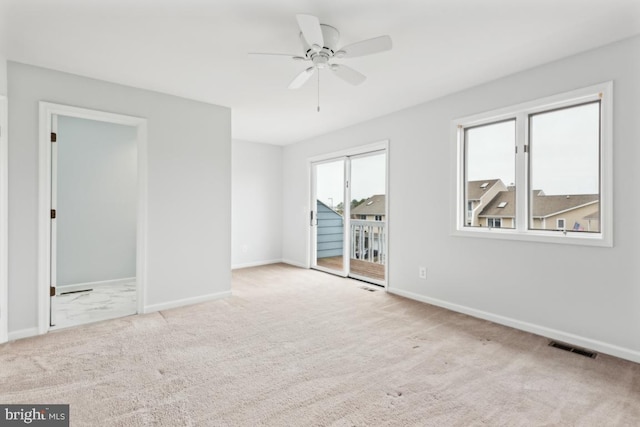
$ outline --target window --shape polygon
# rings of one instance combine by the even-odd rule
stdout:
[[[500,228],[501,226],[501,218],[488,218],[487,221],[487,226],[493,228]]]
[[[464,129],[464,139],[465,201],[467,208],[467,216],[466,227],[480,227],[484,224],[479,220],[483,215],[494,214],[491,202],[503,192],[508,190],[506,185],[515,182],[515,119],[492,122],[475,126],[471,126]]]
[[[457,194],[453,230],[454,234],[537,241],[605,246],[612,246],[612,162],[612,82],[606,83],[535,101],[454,121]]]
[[[561,213],[578,225],[569,231],[576,232],[599,232],[598,228],[586,229],[582,226],[588,216],[599,213],[600,199],[600,100],[529,115],[530,171],[531,188],[542,191],[530,199],[531,211],[529,219],[531,229],[545,230],[553,226],[552,221],[545,221]],[[565,230],[565,218],[558,218],[556,222],[556,230]]]
[[[382,221],[382,215],[375,215],[375,216],[374,220],[377,221]]]

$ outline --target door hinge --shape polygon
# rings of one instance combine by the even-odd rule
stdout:
[[[527,153],[528,151],[528,145],[524,145],[523,147],[524,149],[524,153]]]
[[[57,133],[53,132],[51,132],[50,137],[52,143],[58,142],[57,141]]]
[[[56,287],[54,286],[50,286],[50,297],[52,297],[56,296]]]
[[[51,219],[55,219],[56,217],[56,211],[55,209],[51,209],[51,214],[50,212],[51,218]]]

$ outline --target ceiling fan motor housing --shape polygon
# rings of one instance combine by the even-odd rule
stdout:
[[[340,35],[339,31],[334,27],[324,24],[320,24],[323,37],[324,46],[321,46],[319,50],[314,46],[310,46],[306,41],[301,31],[300,35],[300,39],[304,49],[305,55],[308,59],[312,60],[314,64],[320,68],[326,68],[329,59],[333,57],[336,51]]]

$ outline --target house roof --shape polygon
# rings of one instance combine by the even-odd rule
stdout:
[[[561,212],[577,208],[585,205],[597,203],[599,199],[599,194],[567,195],[545,195],[541,190],[534,190],[533,203],[533,216],[539,218],[551,216]],[[515,191],[501,191],[486,205],[479,215],[479,217],[515,217]],[[503,208],[498,207],[503,203],[505,203]]]
[[[535,196],[533,199],[533,217],[547,217],[565,211],[577,208],[586,205],[596,203],[599,201],[599,194],[585,194],[581,195],[551,195]]]
[[[385,195],[375,195],[368,198],[363,202],[351,210],[351,214],[362,215],[385,215],[386,208],[385,199],[386,201]]]
[[[492,179],[488,180],[469,181],[467,184],[467,200],[480,200],[481,197],[499,181],[501,182],[500,179]]]
[[[480,213],[478,217],[515,217],[515,191],[511,190],[498,192],[494,198],[490,201]]]

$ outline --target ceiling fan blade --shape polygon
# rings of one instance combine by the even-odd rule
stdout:
[[[296,17],[299,27],[307,44],[313,48],[315,45],[319,51],[324,45],[323,35],[319,20],[318,18],[312,15],[298,14]]]
[[[392,39],[386,35],[350,44],[340,49],[336,54],[337,57],[343,57],[347,58],[363,56],[390,50],[392,49]],[[341,52],[345,52],[342,55]]]
[[[315,72],[315,67],[309,67],[296,76],[293,81],[289,84],[288,88],[291,89],[297,89],[303,86]]]
[[[340,64],[333,64],[330,69],[339,77],[345,81],[353,85],[358,85],[362,83],[366,80],[366,76],[355,70],[347,66]]]

